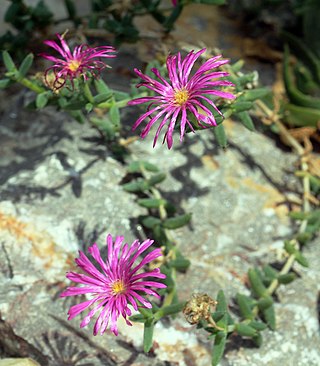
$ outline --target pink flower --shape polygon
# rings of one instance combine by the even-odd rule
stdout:
[[[103,68],[109,67],[98,58],[113,58],[117,56],[109,53],[115,52],[114,48],[110,46],[101,46],[92,48],[85,44],[78,46],[76,46],[72,53],[66,42],[61,35],[56,34],[61,44],[61,47],[57,42],[49,40],[44,41],[45,44],[59,52],[62,57],[62,59],[55,57],[45,53],[39,55],[55,63],[54,65],[48,68],[45,73],[45,80],[48,85],[52,85],[53,89],[58,89],[64,86],[67,80],[70,80],[73,88],[73,79],[83,75],[84,80],[88,80],[88,74],[94,77],[98,76]],[[54,73],[54,79],[53,83],[48,80],[48,73],[52,70]]]
[[[62,297],[90,294],[91,298],[70,308],[68,314],[68,320],[70,320],[85,310],[90,307],[91,309],[81,322],[80,327],[85,327],[99,310],[100,312],[94,326],[93,334],[97,335],[99,331],[101,335],[105,332],[110,321],[110,330],[118,336],[117,320],[121,314],[128,325],[132,325],[126,317],[131,315],[131,311],[128,305],[132,305],[133,309],[138,310],[139,302],[146,308],[152,308],[152,304],[141,295],[144,293],[159,298],[159,295],[148,287],[165,288],[166,285],[153,279],[149,280],[148,277],[164,279],[166,276],[160,272],[159,267],[148,272],[137,273],[145,265],[162,255],[159,248],[149,252],[136,266],[134,264],[138,257],[152,245],[153,241],[148,239],[141,243],[136,239],[132,244],[130,248],[126,242],[123,246],[123,236],[117,236],[114,243],[110,234],[107,237],[107,245],[108,253],[105,262],[101,257],[100,252],[96,244],[87,249],[93,258],[100,266],[100,270],[93,264],[83,252],[79,251],[79,258],[74,259],[76,263],[84,273],[68,272],[66,276],[69,280],[85,285],[82,287],[69,287],[59,296]]]
[[[177,0],[172,0],[173,7],[174,6],[178,5],[177,4]]]
[[[145,103],[150,103],[146,112],[134,123],[133,131],[147,118],[147,124],[141,134],[142,138],[146,137],[153,125],[159,120],[159,125],[154,140],[155,147],[160,131],[168,123],[168,127],[164,137],[164,142],[166,139],[169,150],[172,146],[173,142],[173,131],[177,122],[180,121],[180,140],[182,142],[187,124],[194,133],[193,127],[189,119],[191,114],[195,117],[200,127],[205,128],[203,123],[209,126],[215,126],[216,122],[210,106],[221,115],[223,115],[212,100],[210,96],[216,96],[221,98],[234,99],[234,95],[228,92],[216,90],[215,87],[227,86],[234,86],[230,81],[216,79],[230,75],[226,72],[212,70],[227,63],[229,60],[219,60],[221,55],[211,58],[201,65],[194,75],[190,77],[190,72],[196,61],[207,49],[203,49],[195,53],[192,50],[182,61],[180,52],[175,56],[168,56],[166,64],[170,81],[169,82],[161,76],[159,70],[155,68],[151,69],[158,80],[152,78],[144,74],[140,70],[134,69],[135,73],[143,80],[137,87],[143,86],[153,91],[158,95],[150,96],[134,99],[127,104],[134,105]]]

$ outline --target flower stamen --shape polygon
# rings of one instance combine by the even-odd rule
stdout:
[[[126,292],[126,288],[125,283],[121,280],[116,280],[111,286],[113,296],[114,295],[122,294]]]
[[[189,95],[188,91],[184,88],[180,90],[175,90],[174,97],[174,101],[175,105],[177,105],[181,106],[185,104],[189,99]]]
[[[77,60],[71,60],[68,65],[69,69],[73,72],[76,72],[79,68],[81,64],[81,62]]]

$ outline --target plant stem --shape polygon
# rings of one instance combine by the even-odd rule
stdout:
[[[174,285],[172,291],[169,292],[165,298],[162,306],[166,306],[171,305],[172,302],[176,293],[176,285]],[[159,216],[161,220],[165,220],[167,217],[167,213],[166,209],[164,205],[160,205],[159,210]],[[154,187],[153,186],[150,190],[153,196],[157,199],[162,199],[162,197],[160,191]],[[172,235],[168,229],[163,229],[166,236],[166,237],[171,244],[174,244],[175,241]],[[147,171],[142,167],[141,168],[141,172],[144,178],[149,179],[150,177]],[[175,284],[176,276],[176,269],[172,267],[172,277]],[[174,250],[172,250],[172,258],[176,260],[176,254]]]
[[[278,128],[280,133],[301,158],[301,168],[303,172],[308,173],[308,165],[306,159],[302,156],[305,154],[305,150],[301,144],[291,135],[289,131],[280,120],[278,115],[274,114],[261,100],[257,100],[256,103],[258,106],[266,115]],[[310,211],[310,204],[308,198],[310,195],[310,182],[309,175],[306,173],[303,177],[303,211],[306,212]],[[295,257],[292,253],[287,259],[279,274],[282,275],[289,273],[295,261]],[[268,287],[267,291],[270,296],[275,292],[279,285],[278,279],[274,279]],[[307,220],[303,220],[299,228],[299,234],[305,231],[307,224]],[[258,307],[256,306],[253,311],[255,315],[258,313]],[[299,245],[298,242],[294,241],[296,245]]]
[[[35,84],[28,79],[26,78],[21,79],[17,80],[19,83],[31,90],[37,93],[38,94],[40,94],[46,91],[47,90],[41,87],[36,84]]]

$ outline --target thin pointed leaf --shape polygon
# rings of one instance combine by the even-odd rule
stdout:
[[[243,97],[245,101],[252,101],[263,98],[269,94],[271,93],[270,89],[264,88],[256,88],[258,89],[246,90]]]
[[[250,110],[253,106],[253,103],[249,101],[239,101],[232,104],[232,109],[237,113]]]
[[[255,131],[255,127],[254,125],[251,117],[247,111],[245,111],[237,113],[237,115],[239,118],[241,122],[247,129],[251,131]]]
[[[152,177],[148,179],[148,182],[150,186],[153,186],[159,183],[160,183],[166,179],[166,174],[164,173],[159,173],[152,176]]]
[[[212,357],[211,364],[213,366],[217,366],[222,358],[224,353],[225,348],[226,344],[227,336],[226,332],[220,331],[216,334],[214,341],[212,353]]]
[[[28,72],[30,68],[32,65],[34,57],[32,53],[30,53],[25,57],[20,66],[18,71],[19,73],[19,78],[24,78]]]
[[[153,343],[154,322],[153,320],[154,319],[149,319],[145,322],[144,326],[143,343],[144,352],[147,353],[149,352],[152,347]]]
[[[137,202],[140,206],[148,208],[158,208],[165,205],[167,201],[163,199],[147,198],[143,199],[139,199]]]
[[[3,51],[2,53],[3,61],[5,65],[5,66],[9,72],[15,72],[17,70],[15,65],[10,55],[7,51]]]

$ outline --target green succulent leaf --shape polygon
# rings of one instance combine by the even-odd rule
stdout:
[[[35,56],[31,53],[27,55],[22,62],[19,68],[18,73],[19,76],[18,77],[22,79],[23,78],[25,77],[29,70],[32,65],[34,57]]]
[[[256,269],[249,269],[248,274],[249,281],[253,292],[259,298],[264,296],[267,294],[267,290],[262,281],[259,274]]]
[[[214,134],[218,144],[220,147],[225,148],[227,147],[227,139],[226,134],[224,128],[222,124],[219,124],[219,125],[213,128],[212,130]]]
[[[237,113],[250,110],[253,106],[253,103],[249,101],[238,101],[232,104],[232,108],[235,113]]]
[[[182,272],[186,271],[189,267],[190,265],[190,261],[187,259],[183,257],[182,257],[175,259],[171,261],[170,262],[170,266],[176,269],[181,272]]]
[[[93,101],[95,104],[99,104],[107,101],[111,99],[112,97],[112,93],[111,91],[109,92],[103,93],[97,94],[99,95],[94,96]]]
[[[36,107],[37,109],[41,109],[45,107],[47,104],[49,100],[49,96],[47,92],[45,92],[37,95],[35,103],[36,103]]]
[[[151,317],[151,319],[146,320],[144,324],[143,344],[144,352],[147,353],[151,350],[153,343],[154,322],[154,321]]]
[[[151,216],[146,216],[148,217],[144,217],[141,221],[142,225],[146,227],[147,228],[152,229],[157,225],[161,224],[161,220],[158,218]]]
[[[177,229],[184,226],[190,222],[192,215],[193,214],[189,213],[187,214],[181,215],[171,218],[164,220],[162,224],[164,228],[171,230]]]
[[[259,347],[262,345],[262,336],[260,332],[258,332],[256,336],[252,337],[252,340],[258,348]]]
[[[241,122],[247,129],[251,131],[255,131],[255,127],[254,125],[251,117],[247,111],[242,111],[244,112],[238,112],[237,115],[239,118]]]
[[[257,89],[245,90],[243,97],[243,99],[246,101],[254,101],[258,99],[261,99],[265,97],[272,92],[267,88],[255,88]]]
[[[128,192],[142,192],[148,190],[150,187],[149,183],[146,181],[142,179],[138,179],[136,180],[122,185],[123,189]]]
[[[0,81],[0,89],[4,89],[9,86],[12,82],[10,79],[3,79],[1,80]]]
[[[264,323],[260,321],[253,321],[249,323],[249,326],[259,331],[262,331],[266,329],[267,327],[268,326]]]
[[[308,126],[317,127],[317,124],[320,119],[320,110],[317,108],[312,108],[304,107],[289,103],[284,105],[284,116],[286,120],[287,123],[294,126]]]
[[[160,183],[165,180],[167,176],[166,175],[165,173],[157,173],[159,174],[155,174],[148,179],[148,184],[151,186],[153,186]]]
[[[112,95],[112,91],[104,81],[100,78],[94,80],[94,85],[99,94],[104,95]]]
[[[2,53],[3,61],[5,65],[5,66],[9,72],[16,72],[17,69],[10,55],[7,51],[3,51]]]
[[[254,315],[252,312],[252,301],[246,296],[238,293],[236,296],[236,301],[239,307],[241,315],[246,319],[254,319]]]
[[[239,323],[235,325],[235,330],[239,335],[249,337],[253,337],[257,335],[257,330],[249,325],[247,324]]]
[[[260,310],[264,310],[272,306],[273,304],[273,300],[271,296],[266,296],[264,297],[260,299],[259,299],[257,304]]]
[[[140,206],[145,207],[150,209],[151,208],[158,208],[161,206],[165,206],[167,202],[167,201],[163,199],[150,198],[147,198],[143,199],[139,199],[137,202]]]
[[[227,337],[227,333],[223,332],[224,331],[219,331],[216,335],[214,339],[213,349],[212,352],[212,356],[211,365],[213,366],[217,366],[222,358],[225,349]]]
[[[266,322],[271,330],[275,330],[276,329],[276,325],[275,314],[274,305],[271,305],[271,306],[263,310],[262,311],[263,316]]]
[[[289,274],[285,274],[278,276],[278,279],[277,277],[279,283],[282,284],[286,284],[291,283],[295,278],[296,280],[296,275],[293,273],[287,273]]]
[[[300,90],[297,89],[295,85],[293,80],[293,76],[291,73],[289,62],[289,49],[287,45],[284,52],[283,73],[283,77],[286,91],[291,103],[304,107],[311,108],[320,109],[320,99],[303,94]]]
[[[152,172],[158,172],[159,170],[159,168],[155,165],[145,161],[135,161],[131,163],[130,163],[128,167],[128,172],[131,173],[140,173],[144,170]]]

